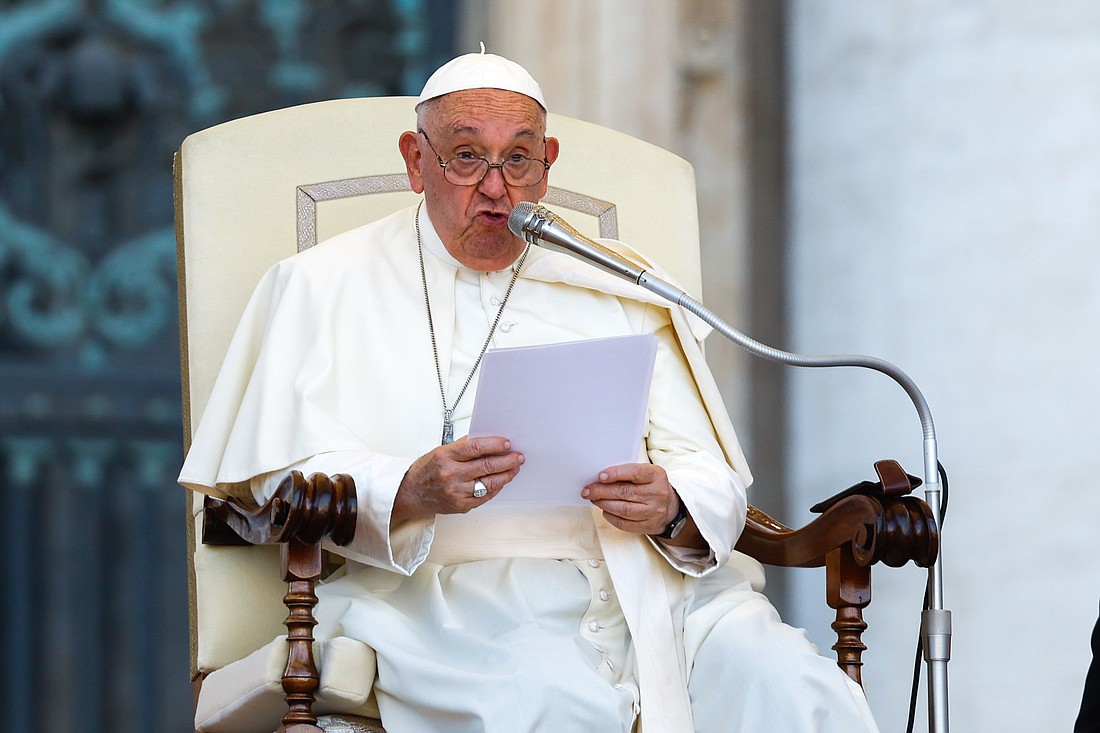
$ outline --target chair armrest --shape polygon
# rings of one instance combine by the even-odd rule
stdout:
[[[928,505],[917,497],[901,494],[897,487],[897,475],[905,476],[895,461],[880,461],[876,466],[880,476],[879,483],[863,482],[818,505],[824,509],[821,515],[800,529],[789,528],[755,507],[749,507],[746,527],[736,546],[738,550],[753,557],[764,564],[785,567],[819,567],[825,565],[827,556],[833,550],[849,546],[856,562],[864,567],[881,561],[898,568],[911,560],[920,567],[928,567],[934,562],[939,546],[939,530]]]
[[[862,653],[866,648],[860,636],[867,627],[861,612],[871,599],[871,566],[880,561],[897,568],[911,561],[921,567],[931,567],[939,549],[939,529],[928,505],[919,498],[908,494],[920,481],[906,474],[895,461],[881,461],[875,464],[879,482],[861,482],[812,508],[822,514],[800,529],[790,529],[754,507],[749,507],[746,527],[735,548],[765,564],[786,567],[826,567],[826,603],[837,612],[832,626],[837,634],[836,652],[838,664],[856,683],[861,684]]]
[[[203,511],[203,544],[281,544],[282,577],[289,585],[284,601],[289,613],[285,623],[287,627],[288,657],[282,683],[288,706],[280,731],[287,733],[321,733],[312,709],[321,676],[313,655],[313,628],[317,623],[313,612],[318,600],[315,591],[316,582],[322,575],[322,540],[329,539],[342,547],[354,538],[357,507],[354,481],[342,473],[331,477],[317,472],[305,478],[301,472],[291,471],[262,506],[249,506],[237,499],[219,500],[206,496]]]
[[[237,499],[221,500],[206,496],[204,503],[203,544],[223,545],[285,543],[294,540],[314,545],[327,537],[340,546],[348,544],[354,537],[357,508],[354,482],[349,476],[338,474],[331,477],[317,472],[306,478],[298,471],[292,471],[281,482],[269,500],[259,507],[249,507]]]

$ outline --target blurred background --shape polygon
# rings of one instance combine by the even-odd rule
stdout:
[[[540,80],[552,110],[619,129],[679,153],[697,167],[706,304],[764,342],[803,352],[864,352],[893,361],[915,378],[931,405],[952,490],[944,535],[945,599],[954,616],[950,711],[956,729],[976,731],[1069,730],[1076,714],[1100,595],[1100,499],[1095,488],[1100,391],[1093,382],[1100,350],[1100,6],[1090,0],[510,0],[0,0],[0,485],[3,497],[4,708],[9,730],[78,733],[190,731],[183,490],[173,483],[182,459],[171,156],[186,134],[222,121],[288,105],[341,96],[415,94],[436,65],[479,44],[521,62]],[[707,351],[757,476],[750,500],[790,525],[805,523],[811,503],[873,475],[872,461],[889,456],[922,474],[920,423],[904,392],[880,374],[845,370],[799,372],[750,359],[716,340]],[[925,573],[913,568],[877,570],[863,677],[882,730],[903,730]],[[789,622],[804,627],[826,652],[833,641],[822,572],[772,570],[769,592]],[[922,688],[916,729],[927,727]]]

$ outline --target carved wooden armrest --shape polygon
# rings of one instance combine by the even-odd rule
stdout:
[[[860,639],[866,627],[862,614],[871,597],[870,567],[878,561],[897,568],[911,561],[921,567],[931,567],[939,549],[939,529],[930,509],[922,499],[908,494],[920,481],[907,475],[896,461],[880,461],[874,465],[880,481],[860,483],[813,507],[822,514],[801,529],[790,529],[754,507],[749,508],[747,525],[736,548],[765,564],[787,567],[826,567],[827,604],[837,612],[833,626],[839,638],[833,648],[837,653],[839,666],[854,680],[861,683],[861,654],[866,648]]]
[[[355,536],[356,498],[354,482],[349,476],[338,474],[331,477],[315,472],[307,480],[300,471],[293,471],[286,476],[268,501],[260,507],[249,507],[234,499],[224,501],[209,497],[205,498],[203,540],[204,544],[254,544],[285,543],[295,539],[308,543],[318,543],[327,537],[338,545],[346,545]]]
[[[313,612],[318,600],[314,590],[322,572],[321,542],[327,538],[342,546],[348,544],[354,537],[357,509],[354,481],[346,475],[311,474],[308,479],[294,470],[280,484],[270,499],[261,507],[248,507],[234,499],[223,501],[207,496],[204,502],[203,543],[208,544],[281,544],[282,577],[289,585],[284,600],[289,612],[286,624],[288,631],[288,660],[282,682],[288,705],[280,731],[287,733],[323,733],[311,708],[320,683],[320,676],[313,654],[313,629],[317,623]]]

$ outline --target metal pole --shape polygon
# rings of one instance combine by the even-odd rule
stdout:
[[[944,609],[942,571],[943,540],[942,527],[942,490],[939,478],[936,439],[932,437],[925,440],[925,474],[934,478],[925,482],[926,501],[941,528],[940,550],[933,565],[929,570],[929,608],[922,613],[921,633],[924,656],[928,672],[929,730],[933,733],[949,733],[948,694],[948,662],[950,658],[951,632],[951,612]]]
[[[943,607],[941,487],[934,423],[926,400],[912,379],[895,365],[877,358],[860,355],[804,355],[783,351],[763,344],[738,331],[682,290],[644,271],[636,282],[647,289],[695,314],[724,336],[753,355],[790,366],[807,367],[862,367],[885,373],[906,390],[920,417],[924,433],[924,480],[926,501],[941,529],[940,550],[929,572],[929,608],[922,613],[921,636],[928,673],[929,729],[931,733],[949,733],[948,682],[947,665],[950,658],[951,614]]]

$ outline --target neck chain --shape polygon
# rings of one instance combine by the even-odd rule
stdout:
[[[513,265],[513,273],[507,289],[475,363],[452,405],[448,406],[442,375],[427,283],[419,218],[422,202],[418,205],[415,217],[415,227],[423,289],[426,307],[429,330],[443,409],[443,423],[441,444],[446,445],[453,442],[453,412],[469,386],[489,345],[530,248],[530,243],[526,246],[518,261]]]

